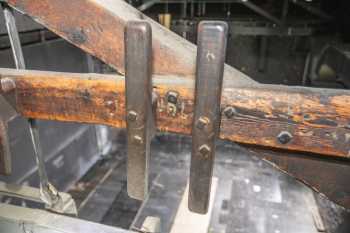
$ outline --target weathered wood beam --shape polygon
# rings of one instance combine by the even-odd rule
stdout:
[[[323,194],[332,201],[350,210],[350,187],[348,184],[348,178],[350,175],[350,165],[349,160],[334,160],[327,158],[317,157],[313,157],[306,154],[281,151],[276,152],[255,147],[250,155],[258,157],[267,161],[275,167],[299,180],[310,187],[314,190]]]
[[[39,23],[43,25],[63,38],[69,41],[83,50],[97,57],[108,64],[117,69],[120,73],[124,74],[124,27],[129,20],[143,19],[148,21],[152,27],[153,41],[153,70],[154,74],[165,75],[178,75],[190,78],[193,78],[195,72],[196,52],[196,46],[162,26],[146,16],[136,9],[122,0],[16,0],[6,0],[10,5],[16,9],[30,16]],[[225,64],[224,83],[228,86],[245,86],[257,84],[254,81],[239,71]]]
[[[350,91],[323,89],[264,85],[260,87],[250,88],[223,87],[221,108],[223,113],[220,135],[221,138],[240,143],[297,151],[301,151],[345,158],[350,158],[350,111],[348,107],[350,103]],[[15,87],[17,111],[25,117],[52,120],[103,124],[121,128],[125,128],[125,89],[123,76],[113,75],[85,74],[77,74],[31,71],[19,71],[8,69],[0,69],[1,78],[7,78],[14,81]],[[154,92],[159,96],[157,112],[157,126],[160,131],[184,134],[190,134],[193,114],[193,104],[194,84],[193,80],[174,76],[170,77],[154,76],[153,80]],[[176,108],[167,101],[169,92],[178,93],[178,103]]]

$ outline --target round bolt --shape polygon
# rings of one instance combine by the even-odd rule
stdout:
[[[226,107],[223,112],[228,119],[232,118],[235,114],[236,113],[236,109],[235,111],[234,107],[228,106],[230,107]]]
[[[176,105],[178,101],[179,94],[177,92],[173,91],[169,91],[167,94],[167,102],[170,103],[171,103]]]
[[[141,145],[143,142],[142,136],[141,138],[139,135],[135,135],[133,138],[133,141],[139,145]]]
[[[205,144],[199,147],[199,153],[200,153],[202,157],[207,158],[208,158],[211,151],[210,147],[206,144]]]
[[[290,133],[286,131],[282,131],[277,137],[278,141],[282,144],[286,144],[290,142],[291,141],[293,137]]]
[[[10,78],[3,78],[3,80],[2,78],[0,82],[1,84],[1,90],[5,93],[7,93],[14,90],[16,87],[16,85],[14,81]]]
[[[200,117],[197,122],[196,125],[197,128],[201,130],[203,130],[208,124],[209,126],[210,120],[208,118],[204,117]]]
[[[132,122],[136,121],[137,119],[138,114],[134,111],[129,111],[127,115],[127,119]]]

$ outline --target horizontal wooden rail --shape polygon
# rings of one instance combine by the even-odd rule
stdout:
[[[252,88],[223,88],[221,109],[223,114],[221,125],[220,138],[240,143],[298,151],[311,152],[319,154],[346,158],[350,157],[350,95],[350,91],[268,85]],[[29,118],[75,122],[103,124],[121,128],[125,128],[125,92],[124,77],[116,75],[84,74],[79,74],[33,71],[19,71],[8,69],[0,69],[0,78],[13,80],[15,87],[17,112]],[[153,76],[154,91],[158,96],[157,119],[157,126],[160,131],[184,134],[190,134],[193,114],[193,106],[194,84],[192,80],[175,76],[171,77]],[[174,97],[177,98],[177,104],[173,104]],[[172,102],[167,102],[170,97]]]

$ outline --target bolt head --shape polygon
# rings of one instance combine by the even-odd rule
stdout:
[[[288,132],[286,131],[284,131],[280,133],[277,137],[277,138],[279,142],[279,143],[283,144],[287,144],[288,143],[292,140],[293,136]]]
[[[199,152],[201,155],[202,156],[205,158],[208,158],[211,151],[211,148],[207,145],[205,144],[199,147]]]
[[[136,134],[133,138],[133,142],[139,145],[141,145],[143,142],[143,140],[141,136],[137,135]]]
[[[230,107],[226,107],[224,110],[224,113],[227,118],[229,119],[233,117],[235,115],[236,111],[233,107],[229,106]]]
[[[14,90],[16,88],[16,84],[15,84],[14,80],[13,80],[10,78],[2,78],[0,82],[1,86],[1,90],[5,93],[7,93]]]
[[[178,100],[178,98],[179,94],[177,92],[173,91],[169,91],[167,94],[167,102],[174,104],[177,104]]]
[[[196,125],[197,128],[201,130],[202,130],[209,125],[210,121],[208,118],[204,117],[200,117],[197,122]]]
[[[127,120],[133,122],[137,120],[138,114],[134,111],[129,111],[127,115]]]

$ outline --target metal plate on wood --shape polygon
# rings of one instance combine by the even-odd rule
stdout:
[[[10,175],[12,170],[11,156],[10,149],[9,138],[7,132],[8,132],[8,128],[7,123],[5,123],[1,118],[0,120],[0,174],[6,175]]]
[[[215,143],[220,127],[220,105],[223,76],[227,39],[227,33],[228,27],[226,23],[217,21],[202,21],[198,27],[198,42],[196,79],[195,92],[195,106],[192,130],[192,152],[190,174],[189,201],[189,209],[195,212],[205,214],[208,210],[208,205],[210,197],[210,192],[213,166],[215,151]]]
[[[127,147],[128,160],[127,171],[127,187],[129,196],[139,200],[143,200],[147,192],[148,187],[148,167],[151,138],[153,134],[154,122],[152,107],[152,86],[151,77],[152,43],[152,34],[150,25],[143,21],[132,21],[127,23],[125,31],[125,50],[126,90],[126,116],[128,140]]]

